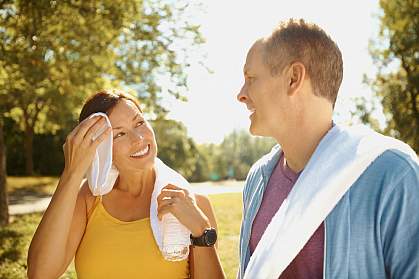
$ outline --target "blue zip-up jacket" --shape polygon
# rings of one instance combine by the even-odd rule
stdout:
[[[346,193],[325,220],[324,278],[358,278],[385,278],[412,279],[419,278],[419,165],[407,155],[397,150],[387,150],[377,158],[364,172]],[[278,161],[281,151],[278,145],[253,165],[248,175],[243,192],[243,217],[240,238],[240,265],[237,278],[243,278],[245,270],[250,258],[249,242],[253,221],[259,209],[265,188],[273,170]]]

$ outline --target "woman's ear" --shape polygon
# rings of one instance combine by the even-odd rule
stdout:
[[[297,93],[302,87],[305,79],[306,73],[305,65],[300,62],[295,62],[290,65],[290,66],[287,72],[289,84],[288,91],[288,95],[293,95]]]

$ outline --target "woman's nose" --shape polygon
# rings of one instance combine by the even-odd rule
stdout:
[[[138,131],[135,131],[131,133],[131,134],[133,141],[143,141],[144,139],[144,137],[142,133]]]

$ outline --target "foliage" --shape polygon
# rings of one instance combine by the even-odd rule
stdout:
[[[8,109],[2,112],[13,118],[25,134],[26,166],[27,172],[31,172],[32,138],[35,133],[55,132],[62,127],[73,127],[80,107],[86,96],[104,87],[118,85],[135,90],[138,96],[146,106],[146,110],[155,114],[164,114],[165,110],[160,103],[162,93],[156,79],[163,73],[169,77],[178,89],[168,92],[181,98],[180,91],[186,86],[184,70],[186,62],[182,60],[181,50],[175,50],[175,45],[181,41],[190,42],[190,45],[202,42],[198,27],[190,24],[187,20],[182,20],[182,11],[186,8],[174,2],[129,0],[73,1],[45,1],[15,0],[17,1],[1,1],[0,6],[0,38],[2,42],[0,49],[0,107]]]
[[[269,152],[275,143],[273,139],[264,138],[251,136],[248,132],[243,130],[241,131],[234,131],[225,137],[222,143],[218,146],[211,145],[207,147],[208,149],[207,153],[211,154],[211,164],[208,169],[217,174],[218,178],[225,179],[232,178],[240,180],[244,180],[245,179],[250,168],[260,157]]]
[[[185,126],[181,123],[173,120],[162,119],[158,119],[153,122],[153,128],[155,132],[158,149],[158,157],[172,168],[178,171],[187,178],[191,177],[195,170],[196,162],[198,158],[198,151],[193,140],[187,136],[187,131]]]
[[[383,107],[387,120],[387,128],[382,132],[401,139],[414,148],[416,152],[419,152],[419,52],[419,16],[419,2],[414,0],[381,0],[380,4],[383,13],[380,18],[380,31],[377,42],[372,41],[370,45],[370,52],[378,69],[375,79],[366,82],[373,88]],[[365,107],[360,106],[359,111],[365,115]],[[369,117],[363,119],[364,122],[371,123],[372,119]]]

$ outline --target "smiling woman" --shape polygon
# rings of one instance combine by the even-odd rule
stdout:
[[[171,213],[190,231],[194,245],[187,260],[172,262],[164,260],[152,232],[150,218],[151,199],[156,179],[155,162],[157,155],[157,146],[153,129],[144,117],[137,100],[125,93],[103,91],[94,95],[86,101],[79,118],[80,123],[69,135],[64,146],[65,168],[51,202],[41,221],[32,241],[28,254],[28,278],[58,278],[67,268],[72,259],[75,258],[75,265],[78,278],[225,278],[214,243],[199,242],[200,238],[205,239],[208,231],[215,232],[217,227],[211,204],[205,196],[191,194],[186,190],[172,184],[165,186],[157,199],[159,219],[166,213]],[[88,182],[83,182],[83,178],[93,160],[97,147],[111,131],[110,127],[94,141],[90,139],[104,126],[104,119],[100,117],[88,117],[97,112],[105,113],[110,120],[113,137],[113,165],[119,170],[119,175],[111,191],[103,196],[96,197],[90,192]]]

